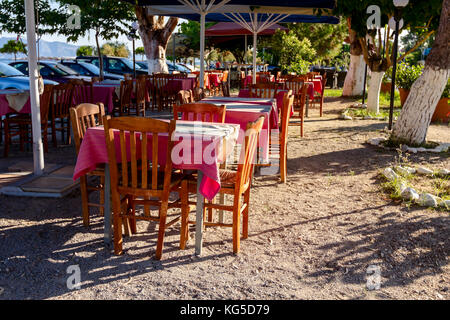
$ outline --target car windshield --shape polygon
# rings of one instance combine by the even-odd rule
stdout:
[[[91,73],[99,75],[100,73],[100,71],[98,67],[90,63],[80,62],[78,63],[90,71]]]
[[[58,63],[58,64],[53,65],[54,68],[63,73],[66,73],[63,75],[78,75],[78,73],[73,70],[72,69],[68,67]]]
[[[133,62],[131,60],[125,59],[121,59],[121,60],[125,65],[131,69],[133,69]],[[136,63],[136,69],[142,69],[139,65],[139,64]]]
[[[24,74],[15,68],[4,63],[1,63],[0,61],[0,77],[7,77],[20,76],[24,76]]]

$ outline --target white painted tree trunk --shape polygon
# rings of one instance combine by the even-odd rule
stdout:
[[[153,39],[150,43],[146,44],[149,47],[145,51],[148,64],[148,74],[159,73],[168,73],[168,67],[166,61],[166,53],[165,48],[158,43]]]
[[[416,81],[411,88],[410,92],[400,115],[393,128],[392,138],[400,142],[405,141],[411,144],[415,144],[419,145],[425,142],[427,131],[431,121],[432,116],[440,99],[450,74],[450,69],[435,69],[431,67],[425,67],[421,76]]]
[[[365,64],[364,59],[362,54],[360,55],[350,55],[350,65],[345,79],[342,96],[355,96],[362,95],[363,89],[364,76]]]
[[[379,98],[382,80],[385,73],[384,71],[380,72],[376,72],[372,71],[369,83],[367,102],[367,107],[368,111],[376,113],[379,113]]]

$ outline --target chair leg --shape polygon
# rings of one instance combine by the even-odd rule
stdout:
[[[89,227],[90,223],[89,210],[88,204],[89,200],[88,197],[87,182],[87,178],[85,174],[84,176],[80,177],[80,186],[82,202],[82,211],[83,223],[85,227]]]
[[[101,186],[100,195],[100,201],[99,201],[102,206],[99,210],[101,216],[104,216],[104,212],[105,196],[105,188],[104,190],[105,184],[105,176],[101,176],[100,179],[100,188]]]
[[[250,193],[250,188],[248,188],[246,192],[244,194],[244,204],[246,204],[246,206],[243,212],[243,216],[242,237],[243,239],[247,239],[248,237],[248,227],[249,213]]]
[[[52,142],[54,147],[56,148],[57,146],[56,129],[55,119],[52,119],[51,123],[52,133]]]
[[[280,144],[280,174],[281,182],[284,183],[286,182],[287,170],[287,162],[286,147],[284,144]]]
[[[9,126],[8,121],[4,121],[4,127],[5,139],[4,144],[5,142],[4,151],[4,157],[8,157],[9,149],[11,142],[12,142],[11,139],[9,131]]]
[[[233,237],[233,252],[235,253],[239,253],[240,249],[240,212],[241,208],[240,199],[240,195],[236,196],[236,194],[234,198],[233,219],[233,224],[232,229]]]
[[[117,196],[113,194],[113,216],[114,248],[114,253],[117,255],[121,255],[123,252],[123,248],[122,227],[122,219],[120,215],[121,211],[121,209],[120,200],[118,194]]]
[[[320,117],[324,116],[323,115],[323,99],[324,99],[322,94],[320,104]]]
[[[180,199],[181,197],[181,219],[180,242],[180,249],[183,250],[185,249],[188,238],[188,224],[189,216],[188,193],[188,184],[187,180],[183,180],[181,184]]]
[[[156,252],[155,257],[156,260],[160,260],[162,256],[163,246],[165,231],[167,214],[168,206],[168,199],[163,199],[162,202],[160,210],[160,215],[159,228],[157,244]]]

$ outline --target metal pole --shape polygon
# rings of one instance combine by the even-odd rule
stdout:
[[[36,45],[35,23],[34,4],[34,0],[25,0],[26,28],[27,35],[28,51],[28,65],[29,71],[30,93],[31,114],[32,122],[33,150],[34,172],[35,175],[42,175],[44,167],[43,146],[41,136],[40,102],[39,100],[38,83],[38,75]]]
[[[204,78],[205,70],[204,66],[205,52],[205,32],[206,14],[202,12],[201,14],[200,12],[200,87],[204,89]]]
[[[257,41],[257,33],[255,32],[253,32],[253,62],[252,79],[252,83],[255,84],[256,84],[256,59]]]
[[[134,36],[132,41],[133,57],[133,71],[134,77],[136,80],[136,67],[135,50],[135,41]]]
[[[392,80],[390,98],[389,122],[388,129],[392,131],[393,117],[394,102],[395,94],[395,84],[396,72],[397,58],[398,44],[399,22],[400,18],[397,9],[396,10],[394,16],[396,28],[395,26],[395,35],[393,51],[393,61]]]
[[[366,62],[365,65],[365,71],[364,75],[363,90],[362,105],[366,104],[365,103],[366,86],[367,76],[368,66]],[[369,45],[370,40],[367,40],[367,44]]]

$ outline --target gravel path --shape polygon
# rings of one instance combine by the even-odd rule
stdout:
[[[378,121],[338,121],[338,112],[350,104],[350,100],[327,98],[323,118],[318,118],[318,110],[312,110],[306,123],[304,139],[299,137],[299,127],[291,127],[289,139],[288,182],[282,185],[272,176],[256,176],[251,198],[249,239],[241,241],[241,254],[232,255],[231,229],[208,229],[204,237],[204,254],[200,257],[194,256],[193,228],[187,250],[178,250],[179,224],[167,231],[163,261],[152,260],[156,244],[156,224],[138,223],[138,235],[124,239],[125,255],[116,257],[102,245],[103,219],[95,215],[90,230],[83,227],[81,217],[81,201],[78,189],[63,199],[37,199],[0,196],[0,299],[449,299],[449,216],[446,212],[407,206],[393,202],[380,189],[377,175],[380,170],[394,162],[397,153],[379,150],[364,143],[368,138],[378,136],[387,123]],[[415,155],[410,157],[414,164],[423,164],[438,168],[450,168],[449,153]],[[68,146],[52,150],[46,161],[71,164],[75,162],[74,150]],[[381,271],[381,289],[367,290],[367,268],[373,264]],[[81,289],[72,291],[67,288],[68,266],[79,266],[81,273]],[[429,139],[450,142],[449,126],[432,125],[429,132]],[[13,162],[25,159],[23,155],[17,152],[7,159],[0,159],[0,170],[4,170]]]

